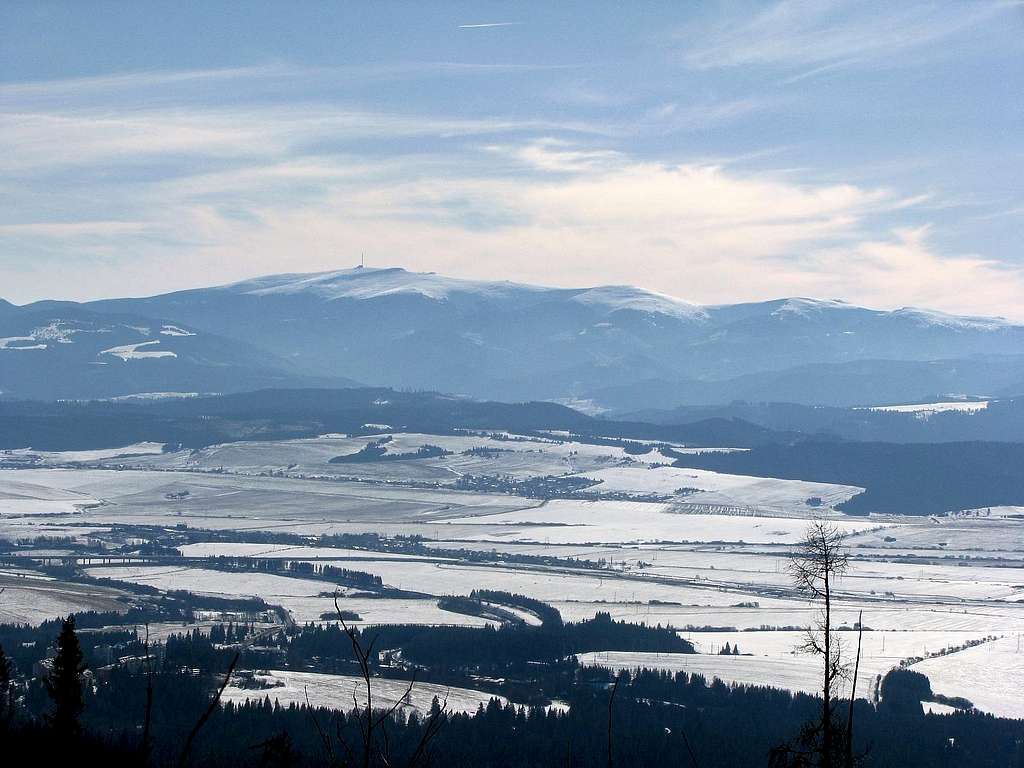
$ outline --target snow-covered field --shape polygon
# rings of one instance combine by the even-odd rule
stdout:
[[[239,703],[249,700],[261,701],[267,697],[285,707],[293,703],[299,705],[308,702],[314,706],[348,711],[356,705],[366,707],[365,681],[360,677],[280,670],[270,670],[256,674],[256,679],[275,686],[264,689],[245,689],[229,685],[223,693],[222,700]],[[403,701],[401,708],[428,714],[435,698],[441,703],[447,703],[448,711],[473,713],[481,706],[486,706],[492,698],[507,703],[503,697],[469,689],[454,688],[428,683],[416,683],[407,698],[403,699],[409,686],[409,681],[379,678],[372,678],[371,685],[374,708],[389,708],[399,701]]]
[[[182,451],[135,463],[141,468],[166,469],[218,469],[244,475],[277,472],[293,477],[357,478],[384,482],[429,481],[451,486],[460,475],[470,474],[511,476],[518,478],[592,471],[622,463],[645,467],[645,461],[671,462],[656,451],[646,456],[632,457],[620,447],[517,437],[510,439],[485,435],[437,435],[413,433],[398,433],[382,430],[380,434],[355,437],[332,435],[284,441],[253,441],[210,446],[196,451]],[[442,457],[393,461],[330,464],[332,458],[357,453],[367,445],[382,440],[386,455],[412,454],[424,445],[435,445],[451,453]],[[490,452],[484,455],[466,452],[482,448]]]
[[[118,599],[126,596],[121,591],[105,587],[64,582],[44,577],[6,572],[0,574],[0,623],[22,623],[36,625],[46,620],[80,611],[113,611],[122,612],[127,609],[127,604]]]
[[[412,556],[395,553],[385,553],[366,550],[329,547],[295,546],[249,543],[221,542],[204,542],[179,546],[179,550],[185,557],[238,556],[290,560],[315,560],[321,558],[352,560],[408,559]]]
[[[946,695],[967,697],[979,710],[1006,717],[1024,718],[1024,640],[1021,632],[1000,639],[939,658],[924,660],[911,668],[928,676],[934,690]]]
[[[482,625],[486,621],[441,610],[435,598],[485,588],[521,593],[552,603],[568,621],[589,618],[601,610],[620,620],[687,627],[718,626],[722,631],[686,635],[710,652],[727,642],[754,656],[689,655],[677,662],[731,680],[816,691],[817,668],[790,652],[796,632],[742,631],[771,627],[806,627],[814,621],[815,608],[793,591],[785,566],[790,550],[813,517],[828,516],[846,535],[852,556],[850,572],[836,583],[836,622],[851,626],[864,612],[865,670],[877,675],[901,659],[987,636],[1024,632],[1024,522],[1018,509],[985,510],[940,518],[846,517],[830,508],[860,491],[856,487],[739,476],[654,465],[668,462],[658,451],[631,457],[620,448],[538,438],[397,434],[385,445],[390,453],[409,453],[428,443],[453,452],[438,459],[331,465],[330,458],[357,451],[378,437],[325,436],[314,439],[212,446],[201,451],[164,453],[157,443],[99,451],[43,454],[43,464],[84,461],[95,467],[131,465],[133,470],[36,468],[0,471],[0,537],[12,540],[69,535],[79,540],[127,523],[250,532],[418,534],[435,547],[604,561],[605,571],[523,564],[473,563],[330,547],[224,542],[183,545],[186,556],[236,555],[297,560],[336,559],[339,565],[379,575],[386,585],[429,595],[423,598],[342,597],[342,607],[360,614],[363,624],[400,623]],[[295,622],[318,621],[333,609],[331,582],[275,575],[142,565],[89,568],[92,575],[217,595],[256,595],[289,609]],[[1017,660],[1000,642],[919,663],[922,672],[934,668],[933,688],[940,693],[965,696],[989,711],[1006,712],[1016,688],[985,670],[985,652],[1012,671]],[[455,491],[449,486],[463,474],[509,475],[520,478],[571,473],[603,481],[594,490],[673,497],[670,502],[541,500],[494,493]],[[102,590],[53,588],[39,579],[0,595],[0,615],[35,621],[94,605],[118,604]],[[43,541],[36,548],[55,551],[61,548]],[[439,486],[411,487],[410,479]]]
[[[12,520],[11,515],[43,512],[69,515],[63,522],[77,525],[119,523],[174,525],[186,521],[192,526],[218,529],[272,529],[306,534],[379,531],[391,533],[428,532],[435,521],[458,516],[517,509],[540,502],[504,495],[359,483],[164,471],[118,471],[91,469],[21,469],[0,471],[0,535],[12,538],[40,535],[32,519]]]
[[[412,623],[416,624],[481,626],[490,623],[486,620],[440,609],[433,599],[380,599],[347,597],[348,589],[323,581],[260,573],[235,573],[188,567],[114,566],[86,568],[86,572],[93,577],[106,578],[150,585],[164,590],[179,589],[216,596],[249,596],[262,598],[269,604],[283,606],[297,623],[320,621],[322,615],[335,611],[332,593],[336,590],[341,594],[340,603],[343,609],[355,611],[361,618],[358,624]]]
[[[266,599],[309,596],[334,591],[334,586],[326,581],[288,577],[262,573],[237,573],[186,567],[116,566],[112,567],[90,567],[85,569],[86,573],[95,578],[106,578],[150,585],[162,589],[182,589],[203,594],[262,597]]]
[[[357,597],[346,597],[338,601],[341,609],[355,611],[360,617],[360,621],[346,622],[352,625],[410,624],[435,625],[475,626],[493,625],[495,622],[480,618],[452,612],[438,608],[436,599],[411,599],[397,598],[381,599]],[[325,610],[332,611],[334,607],[332,602]]]
[[[900,661],[914,657],[923,657],[984,639],[988,636],[986,632],[923,630],[919,631],[869,631],[864,633],[861,642],[861,668],[875,674],[899,665]],[[774,658],[805,659],[804,655],[797,650],[805,636],[803,632],[785,631],[743,631],[739,632],[687,632],[682,635],[694,644],[697,651],[703,654],[716,654],[727,644],[734,649],[738,646],[740,654]],[[856,652],[857,632],[840,632],[837,636],[845,658],[851,662]]]
[[[820,670],[815,660],[809,657],[803,658],[728,656],[692,654],[629,652],[593,652],[578,656],[580,663],[589,666],[600,666],[615,670],[626,670],[645,668],[704,675],[708,679],[718,678],[728,683],[759,686],[768,686],[812,694],[819,693]]]
[[[87,492],[64,487],[57,476],[46,476],[50,482],[40,483],[34,481],[32,470],[0,470],[0,521],[17,516],[52,515],[67,515],[76,513],[81,506],[95,505],[100,503],[96,496]]]
[[[592,652],[579,656],[580,664],[604,667],[615,670],[644,668],[703,675],[709,679],[717,678],[727,683],[782,688],[797,692],[820,695],[821,671],[818,658],[810,656],[746,656],[664,653],[622,652]],[[878,659],[862,661],[858,679],[858,697],[872,697],[876,675],[882,675],[894,665]],[[841,695],[848,695],[849,681],[843,681],[839,686]]]
[[[344,593],[345,589],[327,582],[259,573],[233,573],[197,568],[129,566],[85,568],[90,576],[150,585],[163,590],[176,589],[217,596],[242,597],[260,597],[270,604],[284,606],[296,622],[316,621],[323,611],[333,610],[332,598],[318,596],[322,593],[330,594],[336,589]]]
[[[685,504],[695,506],[702,504],[745,508],[751,510],[770,510],[774,512],[800,512],[807,514],[813,510],[807,504],[807,500],[814,497],[821,498],[823,506],[832,506],[847,500],[864,490],[858,487],[831,484],[724,474],[706,470],[653,465],[648,469],[626,466],[614,467],[585,473],[586,476],[602,482],[596,489],[607,491],[626,491],[636,493],[674,494],[679,489],[696,489],[700,491],[681,497]]]
[[[553,500],[540,506],[471,518],[467,517],[448,520],[448,524],[499,526],[491,530],[481,530],[480,541],[507,542],[521,541],[562,544],[652,542],[715,542],[792,543],[798,541],[807,526],[806,519],[747,515],[699,514],[682,511],[670,504],[623,501],[597,501]],[[880,523],[864,518],[836,519],[836,525],[845,532],[852,533],[879,527]],[[652,474],[661,470],[646,470]]]
[[[436,435],[413,433],[391,433],[358,437],[335,435],[284,441],[255,441],[216,445],[193,451],[180,451],[134,460],[133,465],[142,469],[218,470],[248,476],[275,473],[295,478],[356,478],[381,482],[434,482],[448,487],[464,474],[522,478],[573,474],[601,481],[594,491],[673,496],[679,489],[701,490],[685,500],[691,504],[759,509],[773,514],[806,512],[808,498],[819,497],[827,507],[845,500],[863,490],[850,486],[728,475],[707,471],[669,467],[673,460],[657,450],[632,456],[621,447],[594,445],[573,441],[563,436],[550,440],[508,435]],[[357,453],[370,443],[381,440],[386,455],[412,454],[424,445],[434,445],[448,451],[449,455],[428,459],[330,464],[332,458]],[[136,355],[153,354],[144,350],[128,350]],[[95,461],[102,465],[104,457],[97,456]],[[681,447],[676,450],[708,450]]]
[[[37,451],[29,448],[4,451],[3,455],[26,457],[33,456],[48,464],[62,464],[74,462],[86,463],[121,457],[137,457],[145,455],[158,455],[162,453],[165,444],[154,442],[142,442],[124,446],[99,449],[75,451]]]
[[[703,675],[730,683],[778,687],[814,694],[820,693],[820,664],[816,657],[785,652],[783,644],[792,638],[781,633],[732,633],[740,638],[742,653],[755,652],[753,656],[740,655],[615,652],[592,652],[579,656],[581,664],[601,666],[616,670],[646,668]],[[1024,718],[1024,642],[1014,635],[916,663],[910,668],[927,675],[936,694],[966,697],[981,711],[1004,717]],[[858,686],[858,696],[872,697],[875,679],[900,663],[897,655],[877,651],[881,640],[866,632]],[[935,639],[940,646],[956,636],[943,633],[886,633],[886,644],[908,654]],[[726,636],[711,632],[703,644],[699,642],[705,633],[692,633],[700,648],[716,646]],[[759,637],[743,645],[744,635],[782,635],[769,641]],[[844,695],[848,695],[849,681],[843,681]],[[762,655],[753,650],[757,646],[769,652]]]

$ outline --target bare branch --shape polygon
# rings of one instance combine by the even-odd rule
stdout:
[[[335,762],[334,752],[330,740],[326,735],[321,726],[315,714],[308,695],[308,687],[304,687],[305,698],[307,705],[307,710],[312,721],[317,731],[331,764]]]
[[[150,738],[153,695],[153,674],[150,653],[149,630],[148,621],[145,625],[145,644],[144,644],[147,672],[146,701],[142,742],[143,761],[148,763],[151,750]]]
[[[188,762],[193,741],[218,706],[222,695],[228,684],[241,654],[236,651],[221,684],[206,710],[189,733],[179,759],[179,768],[184,768]]]
[[[448,695],[447,691],[444,700],[440,705],[437,711],[432,713],[424,728],[424,731],[415,750],[408,763],[406,768],[415,768],[426,757],[428,746],[447,721]]]

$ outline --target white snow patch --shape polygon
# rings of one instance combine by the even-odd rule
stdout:
[[[991,401],[985,400],[979,401],[950,401],[919,404],[888,405],[874,406],[857,409],[885,412],[910,413],[923,417],[938,413],[955,411],[962,412],[975,412],[987,409]]]
[[[782,317],[787,315],[806,316],[826,310],[840,310],[861,309],[858,307],[839,300],[827,300],[798,297],[788,299],[777,309],[770,314],[774,317]]]
[[[36,452],[41,456],[52,461],[61,462],[88,462],[128,455],[157,455],[163,452],[164,444],[156,442],[142,442],[120,447],[89,450],[75,451]]]
[[[575,303],[605,308],[610,312],[629,310],[664,315],[687,321],[707,319],[707,312],[703,307],[663,294],[628,286],[604,286],[590,289],[582,292],[572,298]]]
[[[197,334],[172,325],[164,325],[160,332],[162,335],[178,337],[187,337],[194,336]]]
[[[47,344],[43,343],[29,343],[37,341],[33,336],[26,337],[10,337],[0,338],[0,350],[43,350],[47,348]],[[22,345],[16,345],[20,342],[26,343]]]
[[[933,310],[927,310],[907,307],[891,312],[895,316],[905,316],[916,320],[921,327],[941,327],[962,330],[995,331],[1015,326],[1003,317],[956,316]]]
[[[110,348],[97,353],[101,355],[107,354],[118,357],[124,361],[135,359],[172,358],[178,357],[173,351],[167,350],[143,350],[142,348],[160,344],[159,340],[139,343],[123,345]]]
[[[346,299],[366,300],[392,295],[418,295],[437,301],[448,300],[452,295],[502,296],[511,293],[537,293],[548,289],[507,282],[472,281],[445,277],[432,273],[416,273],[397,268],[377,269],[357,267],[353,269],[311,274],[290,274],[265,277],[234,284],[225,288],[253,295],[293,294],[309,292],[327,300]]]
[[[117,402],[122,401],[147,400],[180,399],[187,399],[200,397],[204,393],[192,392],[144,392],[107,398],[107,400]],[[218,393],[207,393],[206,394],[213,395]]]

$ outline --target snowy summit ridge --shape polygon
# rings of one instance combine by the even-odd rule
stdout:
[[[923,309],[874,310],[837,300],[793,298],[735,304],[699,305],[628,284],[564,289],[503,281],[461,279],[400,269],[363,267],[308,274],[276,274],[224,285],[139,298],[113,299],[82,304],[46,302],[20,307],[0,305],[0,388],[7,396],[67,398],[124,396],[144,392],[226,392],[263,387],[376,385],[421,389],[498,400],[547,399],[619,404],[620,408],[648,407],[657,397],[670,404],[770,399],[814,404],[912,402],[941,391],[997,397],[1019,394],[1024,379],[1024,327],[998,318],[959,317]]]
[[[412,272],[399,267],[374,268],[356,267],[346,269],[312,273],[288,273],[258,277],[222,286],[218,290],[257,296],[306,294],[330,301],[343,299],[370,300],[399,295],[417,295],[433,301],[447,301],[457,297],[464,300],[475,297],[484,300],[534,300],[545,297],[565,299],[577,304],[614,312],[624,310],[663,315],[686,321],[705,321],[712,313],[738,307],[771,306],[770,316],[779,319],[796,316],[807,318],[834,313],[867,313],[877,316],[901,317],[912,320],[923,328],[928,326],[985,331],[1019,326],[1001,317],[958,316],[937,311],[907,307],[891,310],[873,310],[839,299],[796,297],[741,304],[701,305],[662,293],[628,285],[611,285],[586,288],[554,288],[507,281],[489,281],[447,277],[433,272]]]

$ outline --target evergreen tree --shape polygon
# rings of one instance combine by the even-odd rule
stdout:
[[[13,669],[11,661],[4,651],[3,646],[0,644],[0,728],[4,728],[13,712],[13,691],[11,686]]]
[[[75,618],[73,614],[63,621],[57,644],[57,652],[53,661],[53,666],[45,685],[53,704],[53,710],[49,717],[49,722],[58,734],[67,735],[77,735],[80,727],[79,718],[84,706],[82,690],[82,673],[85,669],[84,658],[75,629]]]

